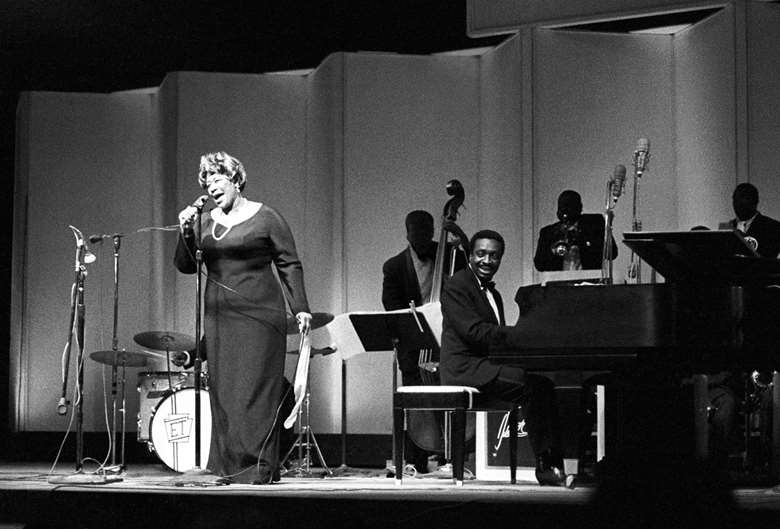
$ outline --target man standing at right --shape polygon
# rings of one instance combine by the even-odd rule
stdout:
[[[758,211],[759,195],[757,188],[749,183],[742,183],[736,186],[732,196],[732,203],[736,218],[720,225],[719,229],[738,229],[744,236],[747,241],[761,257],[777,258],[780,253],[780,222],[762,214]]]
[[[780,258],[780,222],[762,214],[758,211],[759,195],[757,188],[749,183],[741,183],[736,186],[732,196],[732,203],[736,218],[719,225],[719,229],[737,229],[742,233],[746,241],[761,257],[770,258]],[[771,461],[772,446],[772,429],[773,413],[772,390],[765,387],[758,390],[759,398],[760,430],[762,451],[761,458],[766,461]],[[760,373],[756,371],[752,375],[754,383],[764,379],[771,380],[771,373]],[[760,383],[756,383],[756,387],[760,387]]]
[[[539,484],[573,487],[574,477],[563,474],[559,418],[553,383],[545,377],[526,373],[523,368],[493,363],[488,356],[491,347],[518,347],[523,344],[519,328],[505,325],[502,300],[492,280],[500,265],[505,244],[501,235],[491,230],[481,230],[471,238],[468,267],[454,274],[443,286],[441,301],[443,324],[440,365],[441,383],[445,385],[463,385],[475,387],[487,395],[522,406],[529,438],[536,460],[536,476]]]

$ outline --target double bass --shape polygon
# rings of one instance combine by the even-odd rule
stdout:
[[[413,301],[410,305],[413,311],[417,310],[424,315],[439,345],[441,345],[442,317],[440,299],[443,282],[456,271],[458,251],[468,257],[468,240],[456,223],[458,212],[464,201],[465,192],[461,183],[454,178],[447,183],[446,192],[450,196],[443,209],[440,233],[434,265],[431,292],[428,301],[420,307],[415,307]],[[407,434],[418,447],[429,452],[444,454],[445,450],[444,433],[444,416],[443,412],[425,411],[409,411],[407,418]],[[423,349],[419,351],[418,368],[423,385],[440,385],[438,349]],[[472,438],[475,431],[475,423],[471,416],[467,425],[467,438]],[[454,233],[459,240],[459,245],[448,245],[449,233]]]

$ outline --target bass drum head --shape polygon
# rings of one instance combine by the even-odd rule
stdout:
[[[150,426],[150,432],[151,446],[164,464],[174,471],[181,472],[195,468],[195,388],[181,388],[162,399],[156,407],[152,415]],[[201,442],[200,459],[200,468],[206,468],[208,461],[211,436],[211,412],[208,390],[200,389],[201,408],[200,421]]]

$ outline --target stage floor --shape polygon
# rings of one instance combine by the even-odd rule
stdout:
[[[534,483],[509,484],[471,479],[458,488],[450,479],[430,477],[405,478],[401,487],[381,469],[337,469],[335,476],[294,477],[287,474],[278,484],[260,486],[235,484],[215,486],[203,486],[189,481],[182,483],[182,476],[159,465],[130,466],[121,476],[121,481],[102,484],[55,483],[73,478],[72,468],[61,464],[52,475],[47,464],[19,463],[0,463],[0,527],[261,527],[405,527],[423,527],[430,529],[441,527],[489,527],[515,519],[524,527],[609,527],[606,520],[597,521],[602,513],[592,507],[598,488],[594,485],[579,486],[574,490],[539,486]],[[743,522],[766,524],[780,520],[780,489],[762,487],[730,489],[737,511],[737,518]]]

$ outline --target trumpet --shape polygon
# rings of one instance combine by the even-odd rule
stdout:
[[[549,247],[554,256],[563,257],[570,251],[573,246],[581,246],[580,238],[580,232],[577,224],[567,222],[565,218],[560,229],[560,234],[557,240]]]

